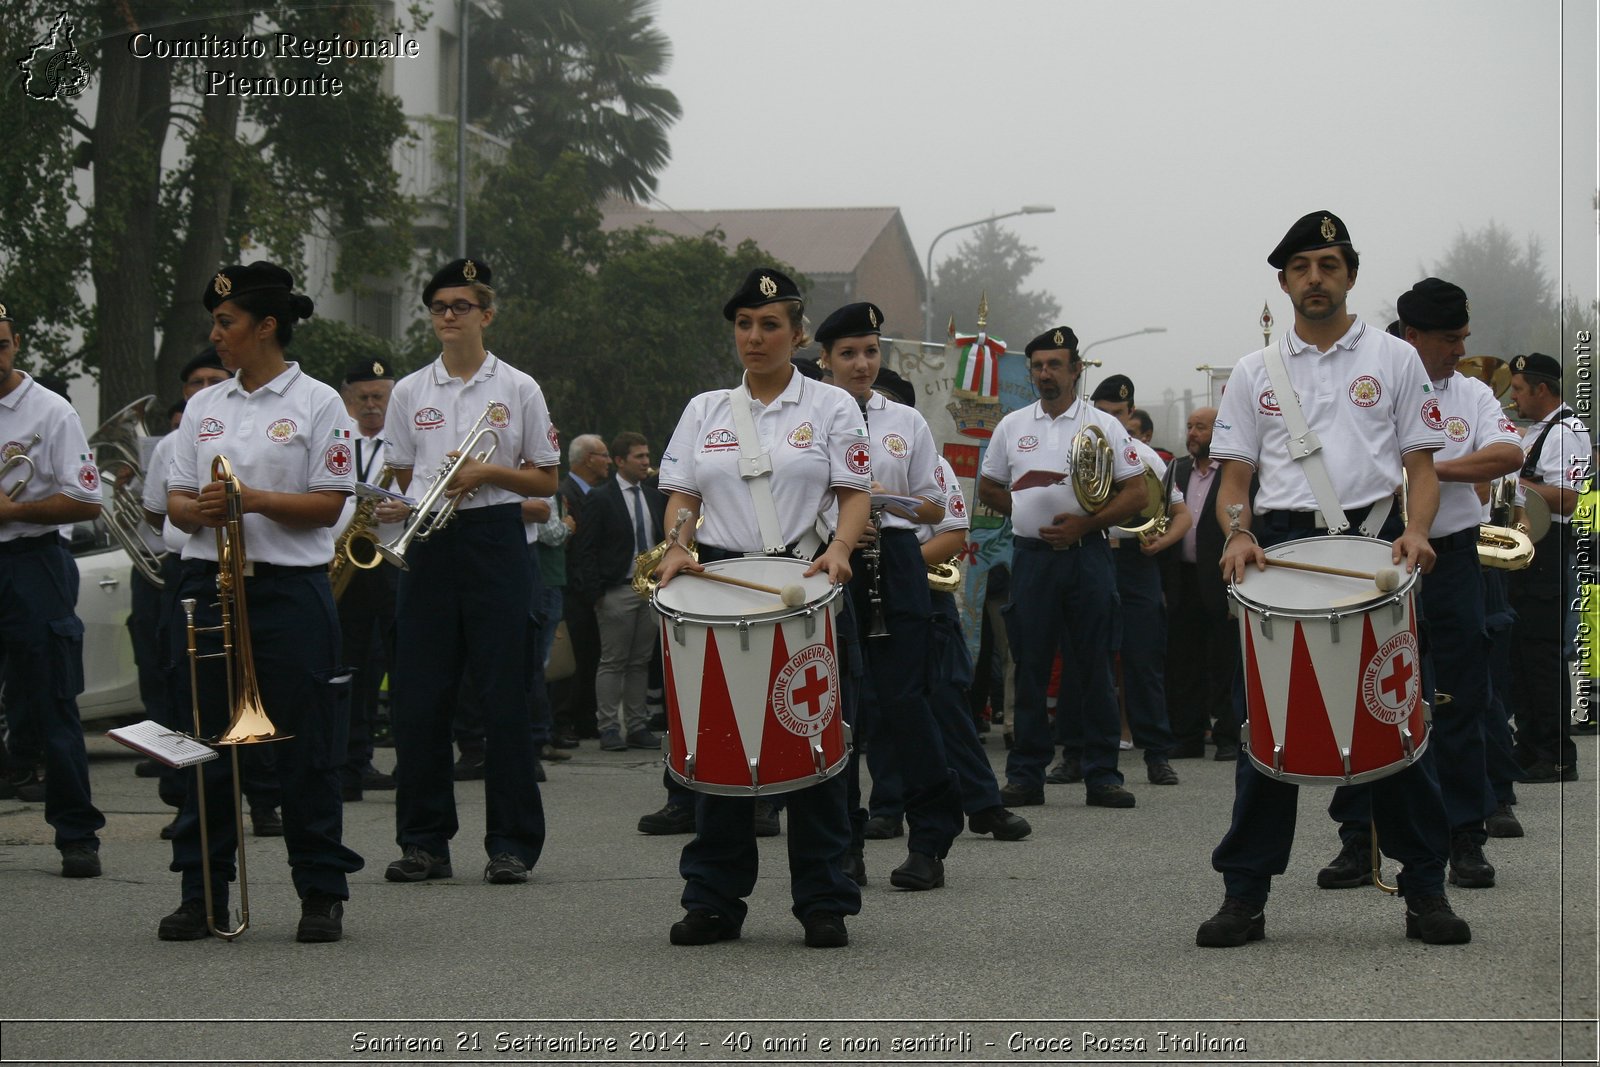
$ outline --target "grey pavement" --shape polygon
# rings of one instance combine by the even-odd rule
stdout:
[[[1338,850],[1324,787],[1301,789],[1298,848],[1267,909],[1267,940],[1231,950],[1197,949],[1193,933],[1223,898],[1208,857],[1229,819],[1233,767],[1206,760],[1178,760],[1179,787],[1146,785],[1139,752],[1122,754],[1135,810],[1087,809],[1080,786],[1048,786],[1046,806],[1021,809],[1035,830],[1023,843],[960,836],[947,860],[948,886],[925,894],[891,889],[886,876],[903,855],[904,839],[868,842],[868,886],[846,950],[806,950],[788,904],[784,836],[761,841],[763,870],[740,941],[689,949],[668,945],[667,929],[680,915],[677,857],[684,838],[638,835],[635,820],[663,803],[659,762],[642,753],[601,753],[591,740],[569,762],[549,764],[547,849],[527,886],[489,886],[481,880],[482,783],[456,785],[463,829],[453,848],[455,879],[411,886],[384,882],[383,868],[394,857],[392,793],[346,805],[346,841],[367,859],[353,881],[341,944],[299,945],[293,939],[298,912],[280,839],[248,839],[252,926],[237,942],[159,943],[155,925],[179,900],[154,782],[133,777],[134,755],[95,733],[90,742],[94,797],[107,814],[101,879],[62,880],[40,806],[0,800],[0,1018],[0,1060],[402,1062],[1182,1062],[1596,1062],[1596,751],[1593,736],[1579,739],[1582,782],[1520,788],[1525,839],[1489,842],[1497,886],[1452,892],[1452,904],[1474,927],[1471,945],[1433,948],[1403,937],[1403,903],[1374,889],[1317,890],[1314,872]],[[998,736],[990,738],[990,759],[1004,767]]]

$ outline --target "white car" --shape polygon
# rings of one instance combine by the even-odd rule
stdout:
[[[76,612],[84,625],[83,665],[85,686],[77,701],[82,721],[143,714],[131,639],[126,625],[131,608],[132,566],[130,560],[101,519],[74,525],[70,546],[81,576]]]

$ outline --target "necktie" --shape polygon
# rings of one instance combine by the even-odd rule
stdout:
[[[652,547],[650,543],[644,516],[644,508],[641,489],[638,485],[630,486],[630,492],[633,496],[633,504],[636,547],[636,553],[646,552]]]

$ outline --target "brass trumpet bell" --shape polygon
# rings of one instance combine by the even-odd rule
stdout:
[[[1512,372],[1507,361],[1491,356],[1474,356],[1464,358],[1458,361],[1457,368],[1463,375],[1484,382],[1496,397],[1500,397],[1509,389]]]

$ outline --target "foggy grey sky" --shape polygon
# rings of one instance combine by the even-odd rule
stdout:
[[[1344,218],[1364,259],[1350,306],[1372,321],[1446,249],[1458,232],[1496,221],[1520,237],[1537,235],[1553,268],[1565,256],[1563,287],[1591,297],[1595,290],[1596,85],[1594,4],[1564,0],[1356,0],[1340,3],[1023,0],[811,0],[779,5],[735,0],[660,0],[656,20],[675,50],[665,81],[684,105],[658,197],[680,209],[892,205],[901,208],[920,260],[938,230],[1031,203],[1053,203],[1057,212],[1005,221],[1043,257],[1030,286],[1052,292],[1083,343],[1153,325],[1169,332],[1103,345],[1092,354],[1130,374],[1153,401],[1161,388],[1205,388],[1196,363],[1231,363],[1261,340],[1256,318],[1267,299],[1282,333],[1293,314],[1264,258],[1295,217],[1328,209]],[[970,326],[975,309],[939,309],[935,318]],[[942,239],[936,257],[953,254],[968,233]],[[891,334],[920,332],[920,323],[889,323]],[[993,324],[1014,349],[1026,341]]]

